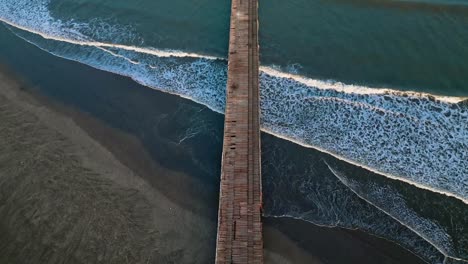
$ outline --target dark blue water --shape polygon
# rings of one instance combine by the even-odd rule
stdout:
[[[468,107],[463,97],[467,95],[468,61],[467,41],[468,7],[465,1],[297,1],[261,3],[260,14],[261,53],[263,65],[261,78],[262,98],[262,126],[264,130],[312,149],[267,136],[264,141],[265,214],[272,217],[294,217],[322,225],[360,229],[396,242],[433,263],[441,263],[446,255],[458,259],[467,259],[468,122]],[[207,191],[200,199],[217,207],[212,198],[216,196],[222,122],[222,116],[213,112],[223,112],[228,29],[229,3],[209,0],[190,3],[183,1],[47,1],[43,0],[23,1],[1,0],[0,18],[7,23],[1,31],[0,54],[16,68],[42,86],[44,93],[89,112],[118,128],[138,136],[156,158],[169,168],[189,172],[205,182],[206,186],[196,187]],[[22,54],[23,60],[14,59],[25,49],[17,44],[29,42],[50,54],[83,63],[95,68],[130,77],[145,86],[190,98],[200,104],[161,100],[155,91],[136,88],[131,97],[118,89],[83,76],[78,81],[65,86],[58,84],[73,76],[72,68],[60,79],[49,77],[47,68],[35,67],[30,63],[50,60],[38,51]],[[125,79],[125,86],[138,86],[135,82]],[[112,105],[129,105],[127,110]],[[129,110],[139,106],[138,112]],[[173,117],[168,112],[180,113]],[[181,143],[174,149],[173,142]]]

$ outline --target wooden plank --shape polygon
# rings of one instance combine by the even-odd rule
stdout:
[[[258,14],[258,0],[232,0],[229,51],[229,59],[225,122],[219,208],[216,259],[216,263],[263,263],[263,246],[261,217],[262,195],[261,185],[259,95]]]

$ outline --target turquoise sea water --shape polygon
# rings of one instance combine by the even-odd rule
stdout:
[[[260,4],[260,36],[262,61],[267,65],[275,64],[286,69],[294,68],[302,74],[322,79],[331,79],[345,82],[432,92],[437,94],[468,95],[466,86],[468,67],[466,62],[468,39],[468,3],[464,1],[378,1],[374,0],[308,1],[304,0],[286,1],[275,0]],[[181,0],[164,3],[157,1],[138,1],[130,3],[126,1],[51,1],[49,8],[52,16],[66,21],[73,19],[87,23],[97,18],[96,25],[103,21],[128,27],[134,36],[118,36],[121,32],[110,36],[105,27],[98,30],[92,28],[86,33],[96,39],[113,42],[188,51],[225,57],[227,52],[229,2],[207,0],[189,4]]]
[[[432,263],[440,263],[444,260],[468,259],[468,104],[463,101],[468,94],[468,1],[396,1],[388,0],[278,1],[260,2],[260,18],[262,113],[262,128],[271,134],[298,143],[268,144],[264,145],[265,215],[272,217],[292,217],[322,225],[355,228],[395,241]],[[130,77],[148,87],[183,96],[205,105],[217,112],[223,112],[230,1],[146,1],[0,0],[0,17],[5,26],[1,33],[1,41],[7,43],[9,38],[18,37],[53,55],[80,62],[99,69]],[[63,90],[59,97],[72,96],[72,91]],[[213,156],[200,152],[201,160]]]
[[[345,82],[430,92],[436,94],[467,95],[468,51],[466,47],[468,43],[468,1],[434,1],[352,0],[314,1],[301,0],[287,1],[274,0],[263,3],[260,12],[262,29],[261,38],[263,62],[281,65],[298,64],[300,73],[322,79],[332,79]]]

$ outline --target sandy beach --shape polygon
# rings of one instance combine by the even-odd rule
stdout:
[[[12,78],[12,73],[4,68],[0,72],[0,126],[2,145],[7,147],[1,155],[0,184],[1,193],[0,200],[0,231],[4,239],[0,243],[1,263],[111,263],[210,263],[214,262],[215,222],[210,215],[214,210],[191,193],[191,186],[198,184],[195,178],[180,172],[168,170],[155,162],[136,138],[106,125],[89,115],[51,100],[26,87],[23,83]],[[311,263],[314,258],[273,227],[265,227],[266,236],[276,242],[265,247],[265,263]],[[14,170],[17,164],[23,165],[20,169]],[[14,147],[24,144],[19,150]]]
[[[288,218],[264,218],[265,231],[264,235],[265,243],[265,247],[280,255],[284,253],[288,261],[271,262],[274,263],[353,263],[359,264],[364,263],[373,264],[377,263],[392,264],[410,263],[413,264],[422,264],[427,263],[415,255],[392,242],[367,234],[358,230],[347,230],[340,228],[335,228],[321,227],[299,220]],[[265,254],[267,260],[269,255]]]
[[[226,248],[226,262],[247,262],[236,257],[264,257],[264,264],[468,264],[468,48],[468,0],[259,1],[255,0],[216,1],[34,0],[0,0],[0,264],[86,264],[215,263],[215,252],[222,252],[225,240],[240,245],[241,250]],[[233,183],[239,188],[224,188],[221,178]],[[217,235],[218,212],[229,217],[219,217],[222,227]],[[247,203],[239,198],[247,193]]]
[[[213,222],[195,213],[169,198],[144,179],[151,175],[158,179],[171,179],[177,182],[178,201],[184,200],[183,183],[189,183],[185,175],[165,169],[146,159],[141,148],[135,157],[131,150],[138,146],[134,139],[100,124],[91,118],[76,113],[71,116],[63,115],[64,111],[71,115],[73,111],[62,108],[61,113],[56,111],[58,106],[46,105],[45,100],[22,91],[23,85],[9,78],[3,70],[0,74],[0,136],[2,148],[0,155],[0,233],[0,263],[195,263],[206,263],[213,258],[213,252],[206,246],[214,243]],[[76,124],[75,119],[93,129],[93,135],[117,146],[113,150],[119,157],[107,149]],[[122,163],[119,158],[125,160],[127,164]]]
[[[0,72],[0,136],[3,148],[0,154],[0,231],[4,239],[0,243],[0,263],[122,263],[212,263],[214,258],[216,219],[213,214],[216,201],[206,202],[210,197],[193,191],[204,187],[197,177],[162,166],[146,150],[138,138],[108,125],[88,114],[45,97],[3,68]],[[396,245],[360,232],[318,227],[302,221],[266,218],[264,222],[265,263],[374,263],[419,263],[417,258]]]

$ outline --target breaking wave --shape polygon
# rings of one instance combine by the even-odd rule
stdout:
[[[261,93],[262,129],[278,137],[331,154],[337,158],[380,174],[427,190],[453,197],[468,204],[468,102],[466,98],[439,96],[416,92],[344,84],[339,82],[316,80],[280,71],[272,67],[261,67],[260,83]],[[57,56],[80,62],[99,69],[130,77],[143,85],[187,98],[207,106],[213,110],[222,113],[224,109],[227,74],[227,63],[226,59],[180,51],[160,50],[154,48],[125,45],[125,39],[138,39],[138,34],[132,31],[131,26],[121,27],[97,20],[87,23],[54,19],[47,9],[48,0],[0,0],[0,18],[13,33],[40,48]],[[437,264],[440,260],[439,251],[446,255],[454,255],[452,242],[443,228],[428,220],[423,219],[406,207],[398,195],[390,197],[394,203],[394,207],[382,209],[377,213],[371,213],[381,202],[377,193],[382,190],[368,185],[369,197],[363,195],[362,186],[331,168],[335,175],[340,181],[333,180],[316,188],[314,183],[303,179],[297,182],[299,189],[307,193],[308,201],[315,201],[318,209],[314,211],[303,209],[296,202],[278,199],[271,201],[269,216],[286,215],[324,225],[333,225],[349,228],[359,228],[396,241]],[[355,194],[373,204],[356,202]],[[375,223],[375,219],[384,219],[383,224]],[[339,188],[340,197],[333,196]],[[397,223],[405,223],[405,229]],[[100,35],[98,42],[94,36]],[[407,230],[408,225],[413,233]]]
[[[330,170],[324,161],[325,155],[315,151],[304,152],[299,146],[277,142],[268,137],[264,137],[262,143],[262,173],[264,178],[263,189],[264,193],[274,193],[274,195],[265,195],[264,200],[264,214],[268,217],[289,217],[306,221],[320,226],[337,227],[362,230],[369,233],[395,242],[426,260],[429,263],[438,264],[442,263],[445,257],[435,246],[381,210],[376,209],[372,204],[360,198],[347,186],[340,181]]]
[[[263,129],[307,146],[312,146],[346,161],[379,173],[391,178],[401,180],[419,187],[459,198],[466,203],[468,195],[468,108],[466,103],[455,102],[456,98],[451,101],[425,94],[386,90],[368,91],[370,89],[334,83],[330,84],[313,80],[290,78],[285,78],[267,71],[262,74],[262,107]]]
[[[424,217],[408,205],[407,197],[390,184],[383,184],[375,182],[360,182],[349,177],[344,173],[331,166],[326,162],[329,169],[340,181],[359,197],[397,221],[430,243],[448,259],[455,261],[464,261],[463,257],[467,258],[466,245],[466,234],[468,234],[464,223],[466,220],[463,215],[466,211],[460,212],[461,216],[453,221],[453,219],[450,227],[434,219]],[[432,204],[429,208],[437,210],[439,205]],[[429,206],[423,202],[419,204],[419,207]],[[450,212],[453,214],[459,216],[457,212]],[[464,237],[457,240],[456,236]]]
[[[333,82],[318,81],[279,72],[271,68],[261,67],[262,126],[264,130],[302,145],[319,149],[354,164],[432,191],[443,193],[467,201],[468,193],[468,108],[459,97],[436,97],[431,95],[413,92],[404,92],[386,89],[375,89]],[[104,44],[95,45],[90,42],[79,42],[86,44],[76,45],[76,41],[57,41],[40,37],[30,33],[12,29],[20,36],[45,50],[59,56],[81,62],[97,68],[130,77],[142,84],[150,87],[182,96],[203,104],[218,112],[224,112],[225,86],[227,76],[226,61],[221,59],[192,56],[188,53],[164,51],[152,49],[129,47],[122,49],[122,45]]]
[[[309,147],[313,147],[332,154],[339,158],[420,187],[455,197],[467,202],[468,192],[468,107],[457,97],[438,97],[422,93],[373,88],[316,80],[277,71],[272,68],[261,67],[262,125],[264,130]],[[89,26],[82,23],[54,20],[47,11],[46,3],[39,1],[33,1],[34,8],[30,8],[31,2],[16,0],[14,6],[8,0],[0,9],[3,21],[15,27],[13,31],[33,44],[58,56],[84,63],[100,69],[131,77],[142,84],[189,98],[205,105],[218,112],[224,112],[224,88],[226,81],[226,62],[222,59],[184,52],[168,51],[94,41],[82,32],[90,31]],[[109,26],[113,35],[118,31],[115,26]],[[36,10],[30,14],[24,10]]]

